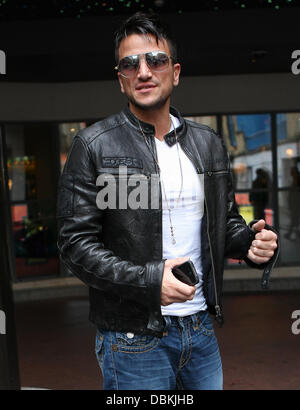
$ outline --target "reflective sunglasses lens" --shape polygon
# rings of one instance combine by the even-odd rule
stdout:
[[[149,53],[146,53],[146,59],[147,63],[149,66],[153,71],[162,71],[168,68],[169,62],[169,58],[166,53],[160,52],[153,52]]]
[[[129,77],[135,74],[136,70],[138,69],[139,63],[139,56],[130,56],[122,59],[120,61],[118,66],[120,73],[126,77]]]

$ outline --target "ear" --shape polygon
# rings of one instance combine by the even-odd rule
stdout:
[[[121,90],[121,91],[124,95],[125,91],[123,84],[123,78],[119,72],[118,73],[118,78]]]
[[[181,69],[181,65],[179,63],[175,63],[177,64],[174,64],[173,69],[173,84],[174,86],[178,86],[179,82],[179,80]]]

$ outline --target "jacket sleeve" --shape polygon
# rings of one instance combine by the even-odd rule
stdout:
[[[255,235],[251,228],[247,226],[246,222],[240,214],[235,200],[235,196],[233,188],[232,180],[232,176],[231,171],[228,176],[228,184],[227,191],[228,195],[227,200],[227,217],[226,236],[225,257],[236,259],[243,259],[246,257],[251,244],[255,237]]]
[[[127,260],[123,260],[110,250],[105,248],[102,239],[102,219],[105,213],[96,206],[97,189],[96,182],[97,174],[87,144],[81,137],[76,136],[74,140],[59,183],[57,210],[58,226],[58,249],[61,260],[70,270],[74,274],[90,287],[96,288],[106,292],[121,293],[121,297],[138,301],[150,311],[160,308],[160,301],[161,283],[164,266],[164,261],[150,261],[143,266],[136,265]]]
[[[239,213],[235,198],[232,181],[232,176],[230,172],[228,180],[228,210],[226,238],[225,257],[230,258],[244,260],[250,267],[263,270],[263,273],[261,281],[261,285],[263,288],[267,288],[269,284],[269,276],[277,261],[280,249],[279,235],[274,228],[266,224],[265,229],[274,231],[278,235],[277,248],[274,253],[274,254],[268,262],[261,264],[257,264],[248,259],[247,254],[252,242],[255,238],[255,232],[250,228],[256,221],[251,221],[248,226],[245,221]]]

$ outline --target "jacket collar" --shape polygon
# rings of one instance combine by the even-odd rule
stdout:
[[[130,124],[132,126],[141,134],[139,122],[144,132],[147,137],[151,137],[155,135],[155,127],[151,124],[140,121],[138,119],[131,111],[127,105],[122,112],[126,119]],[[176,129],[178,140],[183,139],[186,134],[186,123],[184,119],[180,114],[175,108],[171,106],[170,109],[170,114],[178,118],[180,122],[180,124]],[[176,142],[175,133],[173,129],[172,131],[164,136],[166,142],[169,146],[173,146]]]

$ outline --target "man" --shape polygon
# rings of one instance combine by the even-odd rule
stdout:
[[[149,16],[138,13],[127,20],[116,34],[116,62],[121,90],[128,98],[128,106],[121,112],[95,124],[80,132],[75,138],[62,175],[58,206],[59,228],[58,246],[62,260],[70,270],[90,287],[90,320],[97,326],[96,351],[103,376],[103,389],[222,389],[222,367],[218,347],[209,313],[214,315],[219,323],[223,322],[221,297],[224,257],[243,259],[253,266],[264,268],[265,280],[276,260],[277,234],[267,229],[263,220],[254,223],[251,230],[238,213],[231,184],[228,157],[221,139],[210,128],[185,120],[170,104],[172,89],[179,84],[180,65],[177,61],[176,48],[155,16]],[[198,286],[188,285],[175,278],[171,269],[190,259],[194,264],[199,277]],[[143,187],[135,197],[131,176],[137,177]],[[158,191],[152,182],[159,175]],[[117,195],[111,200],[111,193]]]
[[[253,182],[252,187],[252,191],[249,196],[250,201],[253,206],[254,216],[255,219],[265,219],[265,208],[267,207],[269,196],[267,191],[268,187],[268,176],[267,171],[259,167],[256,171],[257,176]]]

